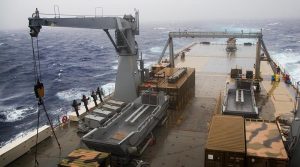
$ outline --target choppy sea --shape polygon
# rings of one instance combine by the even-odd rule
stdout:
[[[91,90],[96,88],[101,85],[107,94],[113,91],[117,66],[117,56],[112,46],[105,33],[101,30],[80,29],[43,27],[39,36],[39,42],[40,50],[42,79],[46,90],[45,101],[46,107],[51,118],[56,125],[60,116],[72,110],[71,105],[71,100],[81,98],[82,94],[90,95]],[[0,30],[0,142],[2,146],[7,142],[35,128],[37,123],[37,103],[33,91],[34,80],[31,41],[28,28],[16,30]],[[187,23],[168,23],[159,24],[157,23],[140,25],[140,35],[136,37],[141,52],[142,52],[147,66],[154,63],[158,58],[167,39],[169,31],[234,31],[253,32],[262,29],[264,36],[264,40],[271,55],[292,77],[293,81],[300,81],[300,20],[273,20],[255,21],[211,21]],[[180,48],[194,41],[199,41],[199,39],[181,39],[175,41],[175,48]],[[42,111],[41,120],[41,125],[48,123],[44,114]],[[252,41],[238,40],[237,43],[250,42]]]

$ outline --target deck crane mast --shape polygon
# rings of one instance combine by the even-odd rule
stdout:
[[[65,18],[58,17],[52,18],[41,18],[37,8],[34,14],[29,19],[30,36],[37,37],[43,25],[44,26],[66,27],[79,28],[96,29],[100,29],[104,30],[107,35],[112,43],[118,55],[118,67],[116,79],[114,98],[115,99],[127,102],[133,101],[137,96],[137,88],[141,81],[141,74],[139,70],[137,65],[138,55],[138,48],[137,43],[135,40],[135,35],[139,35],[139,12],[135,10],[135,18],[131,15],[124,15],[124,18],[118,17],[87,17]],[[115,40],[111,37],[109,30],[115,30]]]

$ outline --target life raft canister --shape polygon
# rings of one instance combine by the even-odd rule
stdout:
[[[68,121],[68,117],[67,116],[63,116],[62,119],[62,123],[66,123]]]

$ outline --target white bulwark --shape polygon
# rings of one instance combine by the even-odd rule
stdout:
[[[0,166],[4,166],[8,165],[8,164],[21,156],[30,150],[36,143],[36,129],[31,131],[25,135],[17,138],[4,146],[1,148],[0,149]],[[46,125],[45,125],[39,128],[39,130],[38,143],[51,136],[51,131],[50,126]]]

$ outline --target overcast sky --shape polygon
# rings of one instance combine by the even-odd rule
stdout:
[[[280,18],[278,19],[293,18],[300,18],[300,0],[0,0],[0,29],[25,28],[27,25],[27,19],[34,11],[36,7],[43,13],[54,13],[53,7],[56,3],[60,8],[60,13],[65,14],[85,14],[94,15],[95,11],[95,7],[104,7],[104,15],[131,13],[133,14],[133,9],[136,8],[140,10],[140,18],[142,23],[153,22],[161,23],[162,22],[173,22],[196,21],[200,22],[202,20],[238,20],[243,19],[248,20]],[[101,13],[100,8],[97,13]]]

